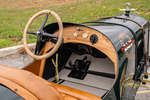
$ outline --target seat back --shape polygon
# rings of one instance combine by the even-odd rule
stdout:
[[[16,89],[20,87],[20,86],[31,93],[32,94],[38,99],[43,100],[64,100],[64,98],[62,96],[57,90],[54,86],[45,80],[35,75],[30,72],[23,70],[18,69],[11,67],[0,65],[0,78],[6,79],[8,81],[16,84],[17,87],[14,87],[14,89]],[[5,85],[4,83],[0,82],[1,84]],[[5,82],[7,83],[9,82]],[[8,85],[7,87],[9,87]],[[18,91],[19,93],[19,90]]]

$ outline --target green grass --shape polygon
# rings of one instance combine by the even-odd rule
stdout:
[[[47,9],[55,11],[59,15],[62,20],[62,21],[67,22],[82,23],[82,22],[95,20],[101,17],[112,16],[114,16],[125,12],[119,11],[119,8],[125,8],[125,4],[128,2],[130,2],[131,6],[131,8],[137,8],[137,10],[135,11],[131,11],[131,13],[137,14],[147,19],[148,20],[150,20],[150,4],[149,0],[129,0],[131,1],[125,0],[88,0],[86,1],[79,2],[67,4],[59,6],[54,5],[52,6],[45,6],[24,8],[18,7],[19,8],[9,7],[1,8],[0,11],[0,48],[22,44],[23,32],[25,26],[28,20],[36,13],[41,10]],[[40,19],[36,20],[36,22],[31,26],[31,30],[38,30],[41,24],[44,19],[42,16]],[[29,43],[36,41],[36,37],[34,36],[30,36]],[[50,17],[48,21],[48,23],[54,22],[55,21],[53,17]]]

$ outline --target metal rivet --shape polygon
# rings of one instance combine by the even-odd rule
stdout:
[[[17,88],[13,90],[15,91],[19,90],[17,89]]]
[[[69,40],[70,38],[68,35],[67,39]]]
[[[41,34],[40,33],[40,31],[37,31],[37,35]]]

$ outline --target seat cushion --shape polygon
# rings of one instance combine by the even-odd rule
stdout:
[[[19,85],[20,86],[21,86],[27,90],[34,95],[40,100],[64,100],[63,96],[61,95],[53,85],[41,78],[35,75],[30,72],[23,70],[18,69],[11,67],[0,65],[0,77],[4,78]],[[15,88],[17,88],[16,86]]]
[[[19,90],[20,86],[34,95],[37,99],[42,100],[101,100],[101,98],[99,97],[85,92],[75,89],[69,87],[54,83],[50,82],[49,82],[45,80],[40,77],[39,77],[32,73],[24,70],[22,70],[15,68],[2,65],[0,65],[0,70],[1,70],[0,74],[0,78],[7,79],[7,80],[12,82],[19,85],[17,86],[16,84],[15,86],[16,89],[17,87]]]

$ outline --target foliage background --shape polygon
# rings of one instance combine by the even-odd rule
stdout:
[[[119,11],[119,8],[125,8],[125,4],[129,2],[131,5],[130,9],[131,8],[135,8],[138,10],[130,12],[136,14],[137,14],[145,18],[150,21],[150,1],[148,0],[98,0],[57,0],[53,1],[49,0],[1,0],[0,3],[0,48],[22,44],[23,32],[25,26],[28,20],[37,12],[41,10],[47,9],[55,11],[59,15],[62,20],[62,21],[67,22],[81,23],[87,21],[95,20],[99,18],[109,16],[113,16],[119,14],[124,13],[123,11]],[[31,26],[31,31],[33,27],[35,30],[39,29],[40,25],[41,25],[43,20],[44,20],[44,16],[42,18],[38,20]],[[31,43],[36,41],[36,37],[31,35],[29,40],[28,38],[28,42]],[[55,22],[54,18],[50,17],[47,23]]]

